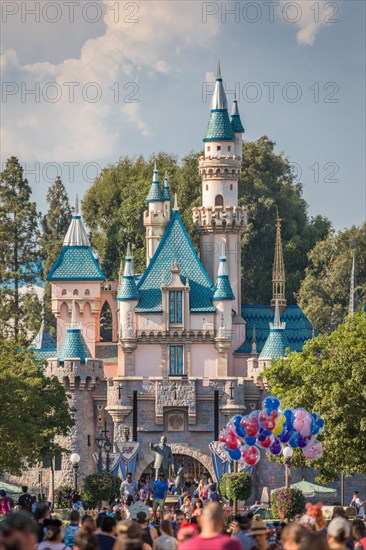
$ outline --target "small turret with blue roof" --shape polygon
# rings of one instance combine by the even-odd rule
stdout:
[[[222,256],[221,254],[219,265],[216,281],[215,290],[213,296],[213,300],[218,301],[231,301],[235,299],[233,291],[230,282],[227,269],[226,257],[225,252],[225,248],[223,244]]]
[[[130,244],[128,243],[124,269],[117,295],[117,301],[130,301],[139,300],[139,292],[136,285],[133,261],[130,248]]]
[[[281,357],[285,356],[286,349],[290,347],[290,345],[285,331],[286,323],[281,322],[280,319],[279,300],[276,298],[274,319],[273,323],[270,323],[270,332],[259,356],[259,361],[265,359],[272,359],[277,360]]]
[[[29,351],[33,352],[37,360],[42,361],[56,355],[57,348],[56,343],[52,336],[47,330],[46,322],[45,317],[45,311],[44,302],[43,300],[42,309],[42,318],[41,325],[39,331],[35,337],[32,341],[29,347]]]
[[[171,196],[168,178],[168,174],[166,172],[165,175],[163,184],[163,188],[162,192],[164,202],[165,201],[169,201],[171,200]]]
[[[155,160],[154,166],[152,183],[147,197],[146,200],[147,203],[156,202],[162,202],[163,200],[163,194],[160,185],[158,175],[158,171],[157,166]]]
[[[63,341],[57,354],[59,362],[62,364],[66,359],[78,359],[81,364],[85,364],[87,358],[91,358],[92,356],[84,339],[78,324],[76,321],[76,308],[75,301],[72,302],[71,322],[70,326],[67,330]]]
[[[218,62],[217,74],[214,92],[212,100],[210,116],[206,132],[203,140],[204,142],[215,141],[235,141],[235,136],[231,124],[228,111],[228,104],[221,74],[220,62]]]
[[[231,115],[231,126],[234,133],[243,133],[246,131],[245,130],[242,124],[238,107],[238,103],[236,98],[236,94],[235,93],[234,97]]]
[[[47,277],[47,281],[104,281],[105,277],[92,251],[87,233],[82,221],[79,209],[78,195],[76,197],[75,210],[68,230],[63,243],[63,248]]]

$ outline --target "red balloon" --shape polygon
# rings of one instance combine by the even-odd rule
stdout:
[[[226,445],[228,449],[233,450],[237,449],[239,445],[239,443],[237,439],[236,438],[228,437],[226,441]]]
[[[226,443],[227,437],[224,433],[221,433],[219,436],[219,441],[222,443]]]

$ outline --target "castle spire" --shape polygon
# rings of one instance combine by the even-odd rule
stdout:
[[[63,243],[63,246],[85,246],[90,247],[90,242],[85,228],[82,220],[79,208],[79,200],[78,195],[76,195],[74,212],[72,216],[72,219]]]
[[[231,126],[233,130],[233,131],[236,135],[236,133],[241,134],[245,132],[245,130],[242,124],[239,111],[238,104],[236,97],[236,93],[235,93],[232,107],[231,116]]]
[[[123,274],[118,291],[117,296],[117,300],[122,301],[130,301],[139,300],[139,292],[136,285],[134,269],[133,260],[130,247],[130,243],[128,243]]]
[[[221,74],[220,62],[218,62],[217,73],[214,92],[212,100],[211,110],[228,110],[228,105],[225,91]]]
[[[175,193],[174,196],[174,202],[173,211],[174,211],[178,212],[179,210],[178,206],[177,193]]]
[[[163,196],[163,200],[165,201],[169,201],[171,200],[171,196],[167,171],[165,174],[163,186],[163,192],[162,190]]]
[[[234,294],[230,282],[228,274],[226,259],[225,248],[225,243],[222,243],[222,251],[219,264],[216,280],[215,291],[214,290],[213,300],[227,300],[231,301],[234,300]]]
[[[283,254],[281,232],[281,221],[278,214],[278,210],[277,209],[276,232],[276,236],[274,260],[272,274],[272,290],[273,288],[271,304],[272,308],[276,307],[276,301],[278,301],[279,311],[280,313],[285,310],[287,303],[285,296],[285,271]]]
[[[358,306],[358,295],[356,290],[355,289],[357,285],[355,255],[353,255],[352,260],[352,267],[350,281],[350,286],[349,309],[349,315],[353,316]]]
[[[148,195],[146,199],[146,202],[150,203],[151,202],[162,202],[163,200],[162,192],[160,186],[158,175],[158,171],[156,161],[154,163],[153,176],[151,186]]]

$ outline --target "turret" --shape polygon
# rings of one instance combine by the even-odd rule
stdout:
[[[242,156],[242,136],[245,130],[242,124],[239,112],[237,100],[235,94],[234,98],[231,115],[231,126],[235,136],[235,153],[236,157],[241,158]]]
[[[41,325],[39,330],[37,334],[32,341],[29,347],[29,351],[33,352],[37,360],[41,361],[47,359],[56,355],[57,347],[56,342],[48,331],[47,328],[45,316],[45,310],[44,299],[43,297],[42,310],[42,316]]]
[[[225,251],[225,246],[223,243],[216,281],[215,289],[212,300],[216,308],[216,334],[215,343],[216,347],[219,352],[219,370],[218,375],[227,375],[228,370],[227,357],[228,350],[231,344],[232,330],[232,303],[235,299],[228,275]]]
[[[280,312],[279,301],[277,298],[275,305],[274,319],[273,323],[269,323],[270,327],[270,332],[259,356],[259,367],[263,367],[267,366],[271,363],[272,359],[277,360],[281,357],[285,357],[285,350],[289,347],[289,343],[285,329],[287,324],[280,321]]]
[[[169,220],[170,218],[171,197],[171,194],[170,189],[167,172],[164,178],[162,194],[163,195],[164,207],[165,213],[166,211],[169,216]]]
[[[170,218],[170,197],[169,185],[166,177],[166,188],[164,179],[164,188],[162,192],[160,185],[156,163],[154,165],[153,177],[151,185],[146,201],[148,208],[144,213],[144,224],[146,228],[146,265],[148,265],[154,254],[165,231],[166,226]]]
[[[274,259],[272,274],[272,287],[273,291],[272,295],[271,306],[274,310],[277,301],[278,302],[280,313],[282,313],[286,308],[287,302],[285,296],[285,270],[283,254],[281,234],[281,222],[277,211],[276,230],[276,235]]]

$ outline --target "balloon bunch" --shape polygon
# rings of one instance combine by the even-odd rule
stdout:
[[[260,448],[266,449],[270,455],[279,455],[286,444],[294,449],[301,448],[305,458],[315,460],[319,459],[323,453],[322,443],[314,438],[324,430],[324,420],[319,413],[309,413],[303,408],[281,410],[280,400],[274,396],[269,396],[264,399],[261,411],[257,410],[246,416],[236,415],[229,420],[225,429],[219,434],[219,440],[230,459],[237,461],[242,467],[253,466],[260,460]]]

